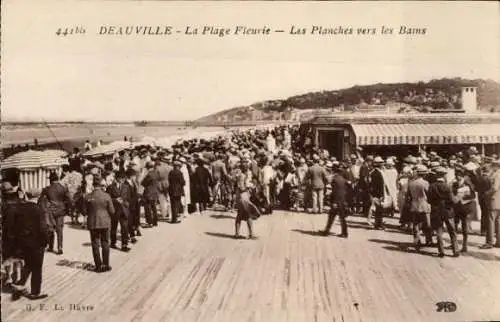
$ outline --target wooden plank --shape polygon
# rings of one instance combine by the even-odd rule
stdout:
[[[44,266],[44,290],[50,295],[48,299],[33,303],[24,298],[12,303],[6,293],[2,297],[2,321],[150,321],[386,321],[390,320],[409,321],[491,320],[500,317],[500,249],[484,250],[477,249],[484,237],[474,235],[470,237],[470,255],[456,258],[416,254],[400,245],[411,242],[411,236],[397,232],[367,230],[362,228],[364,220],[354,217],[349,219],[357,228],[350,228],[350,239],[315,236],[312,232],[322,228],[326,221],[326,216],[278,212],[261,218],[254,225],[258,240],[235,240],[229,237],[233,234],[234,223],[231,218],[215,219],[208,214],[191,216],[178,226],[162,223],[157,228],[145,230],[129,254],[111,250],[112,273],[98,274],[83,269],[81,264],[92,262],[88,231],[65,228],[65,253],[61,256],[46,254]],[[438,301],[455,301],[459,309],[453,313],[435,312]],[[90,305],[95,309],[85,312],[68,309],[71,304]],[[44,304],[47,310],[30,312],[25,308],[27,304]],[[437,254],[437,250],[424,248],[425,252]],[[64,311],[54,310],[55,305],[64,306]],[[340,227],[336,224],[333,231],[338,232]],[[396,223],[395,219],[388,219],[388,223]],[[476,231],[479,223],[473,223]]]

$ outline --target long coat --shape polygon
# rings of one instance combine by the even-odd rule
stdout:
[[[428,199],[431,206],[431,224],[433,228],[437,228],[443,226],[443,219],[447,217],[449,218],[453,217],[453,204],[451,196],[451,190],[448,184],[443,180],[438,180],[430,184],[428,195]]]
[[[14,245],[21,250],[27,248],[33,249],[45,247],[48,241],[48,227],[45,219],[45,215],[41,207],[35,203],[22,201],[13,207],[14,225],[12,231],[11,231]]]
[[[112,199],[116,218],[129,218],[130,214],[130,205],[132,198],[132,189],[129,184],[122,183],[118,188],[118,183],[115,182],[107,188],[107,192]],[[122,199],[122,202],[118,201],[118,197]]]
[[[430,213],[431,209],[430,210],[430,205],[428,202],[427,193],[428,195],[429,184],[426,180],[422,178],[417,178],[419,179],[412,180],[409,184],[408,188],[408,192],[410,197],[410,211],[420,213]]]
[[[143,197],[148,200],[155,200],[158,198],[159,192],[159,183],[160,178],[158,173],[157,170],[150,170],[146,175],[142,181],[141,184],[144,188]]]
[[[97,188],[87,197],[86,204],[87,226],[89,230],[96,229],[111,229],[111,216],[114,216],[115,211],[112,200],[109,194],[105,192],[102,188]]]
[[[194,198],[193,202],[202,202],[207,203],[210,199],[210,188],[212,184],[212,178],[208,170],[203,166],[198,166],[195,170],[192,177],[193,179],[193,194]]]
[[[172,197],[180,197],[184,196],[184,187],[186,183],[184,179],[184,177],[182,173],[179,169],[175,168],[171,171],[170,171],[168,179],[169,183],[169,195]]]

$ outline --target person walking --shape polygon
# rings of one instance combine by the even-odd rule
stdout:
[[[36,300],[45,298],[49,295],[41,293],[43,266],[45,248],[48,242],[49,233],[45,216],[43,210],[37,203],[38,199],[41,194],[39,189],[34,188],[26,192],[26,201],[22,201],[14,207],[14,218],[15,222],[13,226],[13,243],[21,255],[25,263],[21,273],[21,279],[14,284],[16,288],[18,287],[23,288],[31,274],[31,289],[27,296],[30,300]],[[25,290],[16,289],[18,291],[25,292]]]
[[[47,216],[51,233],[49,237],[49,246],[48,251],[53,253],[54,249],[55,234],[57,236],[57,254],[59,255],[63,254],[63,239],[64,217],[70,214],[72,207],[72,203],[69,190],[59,182],[58,174],[52,172],[49,176],[50,185],[42,190],[41,195],[38,202]]]
[[[440,258],[445,256],[442,236],[444,231],[443,224],[445,225],[451,240],[451,245],[454,257],[459,257],[457,242],[457,238],[455,228],[452,222],[453,214],[453,204],[451,198],[451,190],[446,181],[445,177],[448,171],[443,167],[439,166],[433,170],[435,176],[435,180],[429,187],[428,199],[431,206],[431,217],[430,219],[432,228],[436,233],[438,244],[438,253]]]
[[[94,189],[91,194],[87,197],[85,210],[87,217],[87,226],[90,232],[92,250],[95,266],[95,272],[100,273],[109,271],[112,269],[110,265],[110,247],[109,242],[110,238],[111,218],[115,213],[113,202],[110,195],[104,191],[105,181],[96,177],[94,181]],[[102,250],[102,260],[101,257],[101,248]]]
[[[171,205],[171,210],[172,214],[171,223],[180,223],[179,219],[179,215],[182,214],[182,198],[185,191],[184,187],[186,183],[183,174],[181,170],[182,164],[181,162],[176,160],[174,163],[174,168],[169,174],[168,181],[169,179],[169,194]]]
[[[257,206],[250,201],[250,191],[253,187],[252,179],[247,160],[242,160],[237,176],[236,193],[236,203],[237,215],[235,221],[235,238],[240,239],[240,231],[241,221],[247,221],[248,235],[249,239],[254,239],[252,220],[257,218],[260,216],[260,212]]]
[[[325,229],[321,233],[326,236],[330,235],[330,231],[333,224],[337,215],[339,216],[341,224],[341,233],[338,237],[348,238],[348,228],[346,220],[347,213],[346,210],[348,188],[348,182],[341,174],[341,169],[338,164],[333,167],[334,174],[331,183],[332,194],[331,195],[331,204],[327,223]]]

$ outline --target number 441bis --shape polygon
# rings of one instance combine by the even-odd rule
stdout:
[[[78,26],[79,27],[74,27],[58,28],[56,32],[56,35],[59,36],[64,36],[80,34],[85,34],[85,28]]]

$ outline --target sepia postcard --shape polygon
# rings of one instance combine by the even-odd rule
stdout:
[[[10,322],[33,321],[231,321],[294,322],[323,321],[500,321],[500,3],[491,1],[191,1],[10,0],[1,2],[1,125],[0,150],[2,241],[1,321]]]

